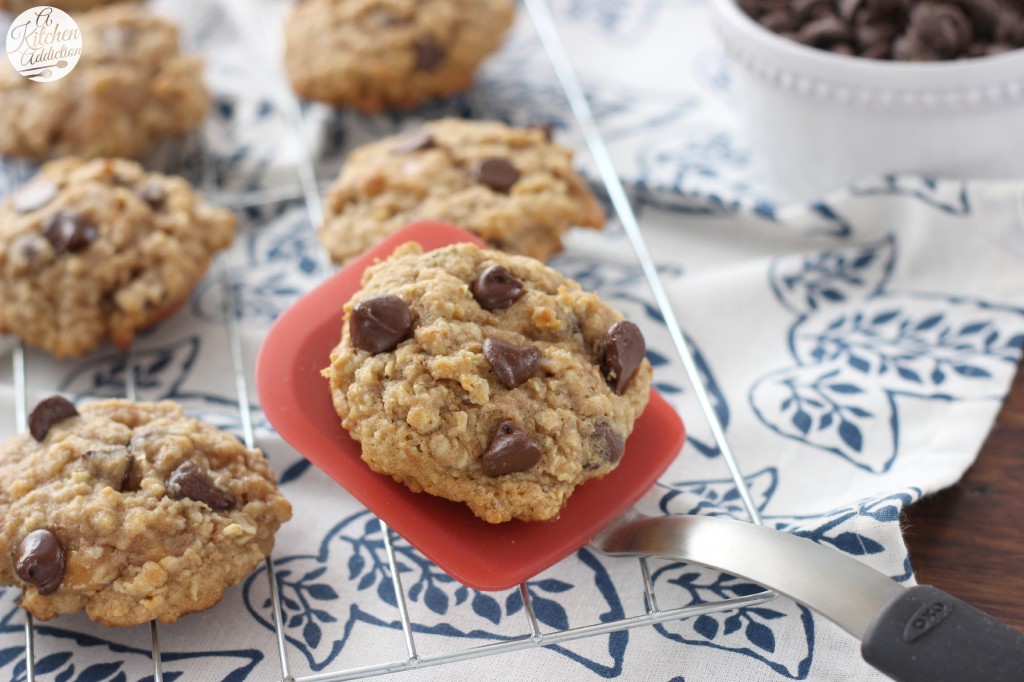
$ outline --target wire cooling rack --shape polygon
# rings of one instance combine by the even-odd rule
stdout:
[[[397,565],[392,531],[380,522],[405,648],[390,661],[296,677],[292,670],[273,558],[265,560],[281,682],[330,682],[371,677],[541,647],[688,617],[756,605],[776,598],[775,592],[767,591],[730,599],[661,610],[646,558],[637,560],[643,603],[640,615],[553,631],[542,631],[526,583],[518,587],[524,606],[525,622],[521,636],[433,655],[419,655],[401,575]],[[751,522],[761,524],[761,519],[699,371],[691,349],[680,328],[645,241],[632,206],[616,170],[546,0],[521,0],[539,37],[612,204],[666,324],[674,347]],[[213,173],[207,168],[202,173],[202,185],[213,199],[232,209],[242,210],[294,198],[303,200],[312,230],[323,215],[317,171],[303,137],[303,111],[296,97],[283,88],[277,104],[300,152],[296,170],[299,182],[299,192],[273,189],[231,196],[219,194],[211,186]],[[221,290],[221,310],[244,444],[255,448],[253,409],[249,399],[249,382],[239,327],[235,289],[223,259],[217,261],[213,274]],[[27,429],[28,381],[25,350],[19,340],[11,353],[15,401],[15,420],[18,431]],[[34,623],[27,613],[24,627],[27,682],[36,680]],[[132,348],[124,353],[124,397],[130,400],[136,399],[135,357]],[[156,621],[150,623],[153,680],[159,682],[165,679]],[[11,188],[16,188],[28,175],[23,163],[7,161],[3,166]],[[242,28],[267,36],[271,30],[257,12],[248,12],[251,22]],[[332,271],[326,252],[321,248],[317,255],[323,273]]]

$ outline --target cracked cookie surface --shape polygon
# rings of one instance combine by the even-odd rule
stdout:
[[[546,129],[513,127],[498,122],[445,119],[425,124],[420,130],[381,140],[352,151],[325,200],[325,221],[318,235],[336,262],[348,261],[406,224],[419,220],[444,220],[473,232],[497,249],[546,260],[562,249],[561,235],[572,226],[601,228],[605,220],[603,209],[574,168],[572,151],[550,140]]]
[[[0,205],[0,331],[18,334],[29,345],[40,347],[59,357],[80,356],[108,339],[125,348],[137,332],[169,316],[183,303],[206,270],[213,253],[231,243],[236,218],[230,212],[208,205],[183,178],[147,172],[137,163],[125,160],[96,159],[89,162],[71,158],[47,163],[34,178]]]
[[[209,107],[209,96],[202,79],[202,63],[198,58],[180,53],[176,26],[132,3],[94,9],[74,16],[81,32],[84,48],[78,65],[65,77],[42,85],[19,76],[12,68],[0,67],[0,152],[39,160],[66,155],[140,157],[163,138],[179,135],[198,127]]]
[[[596,296],[537,260],[462,244],[423,253],[416,244],[406,244],[386,260],[366,270],[362,288],[347,305],[341,340],[323,374],[329,381],[334,405],[343,425],[362,446],[362,457],[373,470],[390,476],[412,489],[466,503],[476,516],[493,523],[516,519],[531,521],[555,518],[577,485],[611,472],[622,458],[625,439],[648,402],[652,373],[638,329]]]
[[[468,88],[481,61],[498,49],[514,17],[515,0],[306,0],[296,4],[285,24],[285,66],[293,87],[300,96],[372,113],[391,108],[410,108],[423,101],[443,97]]]
[[[276,530],[291,517],[291,506],[277,490],[275,476],[260,450],[247,450],[235,437],[188,416],[172,402],[136,403],[123,400],[100,401],[75,408],[58,396],[42,402],[32,413],[32,432],[12,437],[0,446],[0,583],[24,588],[20,604],[40,620],[85,609],[89,617],[106,625],[128,626],[154,619],[169,623],[186,614],[210,608],[219,601],[225,588],[241,581],[272,551]]]

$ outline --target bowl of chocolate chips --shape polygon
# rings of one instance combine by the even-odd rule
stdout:
[[[907,173],[937,178],[1000,179],[1024,177],[1024,0],[714,0],[715,22],[729,54],[755,163],[766,184],[781,200],[806,201],[859,181],[883,175]]]

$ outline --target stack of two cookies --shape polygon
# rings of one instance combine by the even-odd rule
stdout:
[[[99,8],[97,0],[73,0],[55,4],[73,12],[86,46],[75,69],[62,79],[42,85],[0,68],[0,153],[37,160],[54,159],[0,205],[0,329],[59,358],[83,356],[109,340],[126,348],[137,332],[169,316],[186,301],[215,253],[232,242],[235,216],[206,202],[184,179],[153,172],[126,158],[140,156],[162,139],[196,128],[210,106],[199,59],[180,53],[176,26],[131,4]],[[130,625],[157,619],[167,622],[218,603],[225,588],[239,582],[272,552],[275,532],[292,514],[262,453],[209,425],[189,418],[177,404],[106,400],[79,407],[56,395],[41,402],[31,413],[28,432],[0,444],[0,582],[25,589],[20,604],[41,619],[84,609],[91,618],[108,625]],[[22,11],[24,2],[5,0],[0,9]]]
[[[21,605],[41,619],[85,609],[91,618],[109,625],[131,625],[157,618],[166,622],[216,604],[225,588],[242,580],[272,551],[275,531],[292,516],[290,506],[277,490],[275,477],[260,450],[247,449],[233,436],[187,416],[177,404],[107,400],[76,407],[62,397],[43,400],[29,416],[30,431],[0,444],[0,583],[24,587]],[[234,216],[205,202],[183,179],[145,171],[139,164],[128,160],[67,158],[47,163],[38,175],[0,206],[0,328],[58,357],[83,356],[107,339],[127,347],[138,330],[159,322],[185,302],[216,250],[231,242]]]

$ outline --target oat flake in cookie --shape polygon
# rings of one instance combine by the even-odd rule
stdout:
[[[373,113],[390,108],[410,108],[426,100],[443,97],[468,88],[479,64],[499,47],[514,17],[515,0],[304,0],[296,4],[285,24],[285,66],[294,90],[303,97]]]
[[[183,178],[147,172],[133,161],[64,159],[47,163],[34,178],[0,204],[0,331],[20,335],[28,345],[44,348],[57,357],[81,356],[108,339],[125,348],[137,332],[171,315],[186,299],[205,271],[214,252],[230,244],[236,222],[232,213],[208,205]]]
[[[277,490],[275,476],[260,450],[247,450],[235,437],[187,416],[174,402],[137,403],[121,400],[102,401],[75,408],[60,397],[45,400],[33,411],[34,432],[17,435],[0,445],[0,583],[24,589],[20,604],[40,620],[85,609],[90,618],[110,626],[136,625],[154,619],[169,623],[186,614],[210,608],[220,600],[224,589],[241,581],[271,553],[277,528],[291,517],[291,506]]]
[[[461,244],[423,253],[419,245],[407,244],[365,273],[361,289],[348,304],[339,342],[323,375],[329,380],[334,406],[348,432],[361,443],[362,457],[374,471],[391,476],[411,489],[466,503],[477,516],[489,522],[546,520],[556,517],[576,486],[614,470],[623,455],[625,440],[648,401],[653,370],[643,354],[643,339],[635,325],[573,281],[533,259]],[[356,309],[386,311],[376,317],[381,324],[356,319]],[[358,347],[352,342],[354,326],[363,338]]]
[[[126,3],[73,14],[82,34],[83,51],[76,68],[65,77],[43,85],[22,77],[10,68],[0,68],[0,153],[40,159],[65,155],[137,157],[145,153],[159,140],[195,129],[204,118],[210,102],[203,80],[200,59],[180,53],[177,27],[135,5]]]
[[[326,198],[325,221],[319,232],[320,240],[338,263],[355,257],[404,225],[419,220],[444,220],[473,232],[497,249],[546,260],[562,249],[561,235],[572,226],[602,228],[605,214],[583,179],[574,171],[572,151],[551,141],[543,128],[514,128],[498,122],[446,119],[426,124],[420,129],[373,143],[352,151]]]

